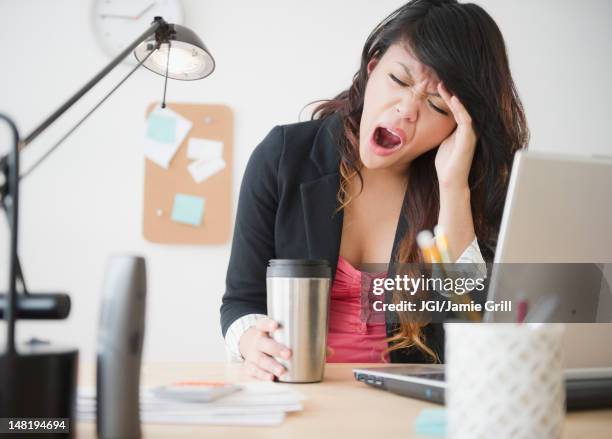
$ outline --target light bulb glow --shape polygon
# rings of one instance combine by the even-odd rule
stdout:
[[[170,47],[170,61],[168,65],[168,72],[172,75],[188,75],[195,73],[200,70],[201,66],[204,62],[203,56],[196,48],[174,47]],[[167,63],[168,49],[168,45],[162,45],[162,47],[150,56],[151,63],[155,64],[157,68],[165,72]]]
[[[214,70],[214,61],[210,55],[204,50],[187,42],[172,40],[170,46],[163,44],[153,52],[143,64],[143,66],[163,76],[167,73],[169,78],[181,80],[190,80],[199,79],[207,76]],[[135,50],[136,59],[142,59],[146,57],[151,49],[147,49],[144,45]],[[168,53],[170,53],[170,62],[168,63]]]

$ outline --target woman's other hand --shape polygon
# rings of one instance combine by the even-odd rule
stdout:
[[[475,150],[477,140],[477,136],[473,128],[471,116],[456,96],[450,94],[441,81],[438,85],[438,92],[449,108],[450,108],[457,125],[456,129],[441,144],[435,158],[435,165],[438,178],[441,189],[452,188],[463,188],[468,187],[468,178]]]

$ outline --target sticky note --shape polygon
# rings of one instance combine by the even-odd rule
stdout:
[[[188,165],[188,169],[194,180],[198,183],[200,183],[211,177],[213,175],[225,168],[226,164],[223,159],[217,158],[219,159],[207,160],[202,160],[194,162]]]
[[[176,119],[173,117],[169,117],[154,113],[149,117],[147,127],[147,136],[151,139],[161,143],[168,144],[174,142],[176,135]]]
[[[184,224],[195,226],[201,225],[204,212],[205,202],[205,198],[184,194],[179,194],[181,193],[175,195],[171,216],[172,221]]]
[[[415,434],[420,435],[438,437],[442,437],[446,436],[446,409],[423,409],[417,417],[415,423]]]
[[[152,112],[147,120],[144,136],[144,151],[145,157],[164,169],[168,169],[171,162],[191,128],[192,122],[169,108],[162,109],[159,107]],[[171,139],[170,143],[164,143]],[[174,126],[173,130],[170,128]]]
[[[223,142],[221,141],[199,138],[190,138],[188,142],[187,157],[191,160],[205,160],[222,159],[223,155]]]

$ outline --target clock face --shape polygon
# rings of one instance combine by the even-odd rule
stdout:
[[[104,51],[110,56],[116,56],[137,38],[149,28],[155,16],[161,16],[167,23],[178,24],[183,24],[183,11],[179,0],[95,0],[93,11],[94,28],[98,40]],[[124,61],[134,66],[138,61],[131,55],[126,57]]]

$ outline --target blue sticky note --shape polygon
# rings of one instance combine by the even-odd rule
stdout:
[[[172,143],[175,141],[176,131],[176,118],[153,113],[149,117],[147,127],[147,137],[158,142],[165,143]]]
[[[202,222],[205,204],[205,199],[201,197],[193,196],[179,193],[175,195],[173,207],[171,215],[171,219],[176,222],[195,226],[199,226]]]
[[[445,437],[447,433],[446,428],[446,409],[423,409],[416,419],[415,424],[415,433],[418,435],[433,437]]]

